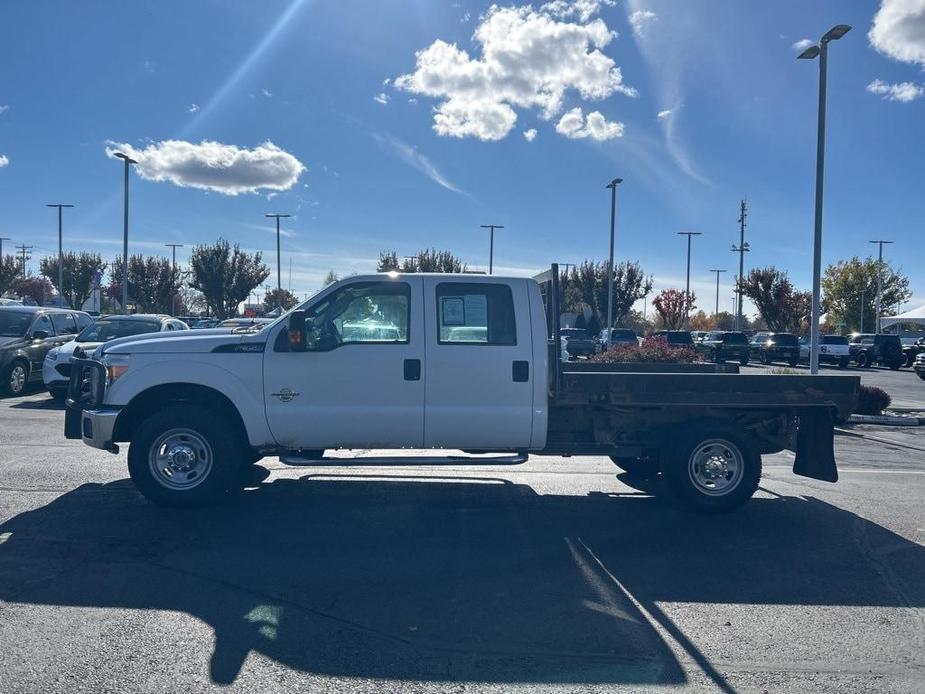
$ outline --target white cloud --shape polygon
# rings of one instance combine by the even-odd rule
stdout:
[[[261,91],[261,92],[263,96],[269,98],[273,96],[272,92],[265,88],[264,87]]]
[[[9,158],[4,155],[0,154],[0,168],[2,168],[9,165]]]
[[[573,139],[591,138],[597,141],[603,141],[623,136],[624,127],[623,123],[607,121],[599,111],[590,112],[585,120],[581,107],[576,107],[565,113],[556,125],[556,131],[568,138]]]
[[[231,195],[268,190],[285,191],[295,184],[305,167],[298,159],[268,141],[252,149],[246,149],[213,141],[206,141],[196,144],[180,140],[167,140],[150,144],[142,150],[127,144],[109,142],[105,152],[111,157],[117,151],[124,152],[137,161],[136,170],[142,178],[155,181],[167,181],[182,187],[189,187]]]
[[[881,5],[873,19],[873,23],[868,35],[871,45],[879,52],[897,61],[918,64],[925,67],[925,0],[882,0]]]
[[[915,84],[911,82],[907,82],[892,84],[876,79],[866,86],[867,91],[874,94],[882,96],[885,100],[896,101],[904,103],[910,102],[925,96],[925,86]]]
[[[2,114],[8,110],[9,110],[9,106],[7,105],[0,105],[0,114]]]
[[[631,12],[627,18],[634,32],[637,36],[641,36],[644,32],[646,26],[658,19],[656,13],[650,10],[641,9]]]
[[[657,113],[657,118],[660,120],[664,120],[671,116],[673,110],[669,109],[665,109]]]
[[[377,94],[373,97],[373,100],[382,105],[387,105],[390,100],[390,96],[382,91],[381,93]]]
[[[537,130],[533,128],[523,131],[524,138],[528,142],[533,142],[537,135]]]
[[[541,6],[541,11],[560,19],[568,19],[576,16],[581,23],[586,23],[595,15],[600,11],[601,6],[615,6],[615,0],[553,0]]]
[[[419,152],[411,145],[389,135],[382,135],[373,133],[372,137],[383,146],[393,151],[405,162],[447,190],[462,194],[466,194],[443,176],[427,157]]]
[[[800,52],[804,51],[808,47],[815,45],[815,42],[808,38],[804,38],[797,41],[792,44],[793,50]]]
[[[561,112],[566,92],[574,89],[583,100],[603,99],[617,92],[636,97],[636,90],[625,85],[620,68],[601,51],[616,36],[600,18],[584,24],[558,21],[564,11],[581,14],[576,4],[562,5],[551,3],[538,11],[529,6],[503,8],[493,5],[476,28],[473,38],[480,48],[481,56],[475,59],[457,45],[438,40],[417,53],[414,72],[396,77],[393,85],[401,90],[442,100],[435,109],[433,129],[442,136],[473,137],[488,141],[500,140],[509,134],[518,119],[514,108],[539,109],[541,117],[549,119]],[[595,2],[582,7],[597,10],[601,3]]]
[[[190,113],[195,113],[199,111],[200,111],[200,106],[194,103],[192,103],[187,107],[187,111]]]

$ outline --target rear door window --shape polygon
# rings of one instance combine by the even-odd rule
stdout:
[[[516,345],[516,330],[513,297],[509,286],[501,284],[477,283],[441,283],[436,286],[436,299],[438,327],[438,343],[447,344]]]
[[[78,331],[76,322],[72,314],[64,313],[52,313],[51,318],[52,322],[58,335],[65,335],[72,334],[76,335]]]

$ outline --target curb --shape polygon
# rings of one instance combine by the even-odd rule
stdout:
[[[852,414],[847,421],[860,424],[877,424],[895,426],[920,426],[925,424],[925,418],[913,417],[889,416],[882,415],[876,416],[868,415]]]

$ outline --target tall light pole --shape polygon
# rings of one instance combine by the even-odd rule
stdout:
[[[163,244],[167,247],[171,247],[172,251],[172,265],[173,281],[177,283],[176,256],[176,248],[180,247],[181,248],[185,246],[182,244]],[[173,313],[177,314],[177,303],[178,293],[175,288],[173,301],[172,304]]]
[[[63,244],[62,221],[62,208],[73,208],[74,204],[47,204],[46,206],[50,208],[57,208],[58,212],[58,287],[58,291],[63,300]],[[74,307],[79,309],[81,307]]]
[[[128,236],[129,204],[129,168],[131,164],[137,164],[138,162],[122,152],[115,152],[113,156],[124,160],[124,219],[123,242],[123,267],[122,290],[122,313],[128,314]]]
[[[883,248],[883,244],[892,244],[894,241],[882,240],[873,240],[868,243],[879,245],[879,250],[877,270],[877,293],[876,304],[875,333],[881,333],[881,312],[882,290]]]
[[[743,199],[740,203],[740,216],[738,220],[740,227],[740,242],[737,247],[734,243],[731,250],[739,254],[739,278],[744,278],[744,254],[750,251],[750,247],[749,243],[745,241],[745,234],[747,214],[747,202]],[[737,281],[735,289],[738,296],[737,305],[737,309],[735,315],[735,330],[739,332],[742,328],[743,319],[742,312],[742,290]]]
[[[701,232],[677,232],[677,234],[687,236],[687,266],[686,279],[685,302],[685,322],[684,320],[685,329],[689,329],[689,312],[691,307],[690,294],[690,271],[691,249],[691,238],[695,235],[701,235]]]
[[[0,265],[2,265],[3,259],[2,245],[4,240],[13,240],[9,237],[0,237]]]
[[[864,326],[864,318],[865,298],[866,288],[861,290],[860,296],[861,302],[860,321],[860,325],[859,332],[863,334],[864,332],[863,328]]]
[[[810,46],[799,55],[797,59],[812,59],[819,57],[820,74],[819,81],[815,206],[813,258],[813,279],[810,336],[810,369],[812,374],[817,374],[819,366],[819,345],[820,341],[819,326],[821,295],[820,285],[821,279],[822,214],[823,206],[824,159],[825,147],[826,93],[828,43],[841,38],[852,28],[848,25],[840,24],[829,30],[821,39],[818,45]]]
[[[615,210],[616,192],[617,186],[624,180],[620,178],[615,178],[605,187],[611,190],[610,240],[610,246],[608,266],[608,291],[607,314],[607,336],[606,343],[608,348],[611,344],[612,322],[613,290],[614,272],[613,266],[614,254],[615,222]]]
[[[490,248],[489,271],[489,275],[493,274],[493,238],[495,229],[503,229],[504,225],[489,224],[487,225],[480,225],[480,228],[490,229]]]
[[[711,269],[710,272],[716,273],[716,299],[714,317],[718,315],[719,309],[719,301],[720,279],[720,274],[727,271],[724,269]]]
[[[265,214],[265,217],[270,218],[275,218],[276,222],[277,254],[277,290],[281,292],[281,258],[280,235],[280,218],[288,218],[292,216],[289,214]]]

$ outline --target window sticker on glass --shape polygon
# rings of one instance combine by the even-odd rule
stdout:
[[[441,297],[441,306],[442,324],[448,326],[459,326],[466,325],[467,305],[469,301],[464,301],[463,297],[451,296],[453,297]],[[470,299],[467,295],[466,300]]]
[[[488,321],[487,296],[484,294],[467,294],[464,298],[466,325],[471,326],[488,326]]]

